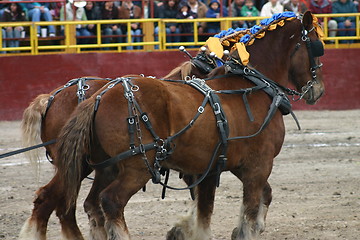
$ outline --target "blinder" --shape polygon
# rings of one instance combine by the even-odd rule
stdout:
[[[217,65],[215,61],[207,56],[206,53],[198,53],[197,56],[192,59],[191,60],[192,63],[201,71],[206,74],[210,73],[211,71],[217,67]]]
[[[310,45],[311,51],[313,55],[313,57],[319,57],[324,55],[324,47],[321,41],[320,40],[316,40],[314,41],[310,41]]]

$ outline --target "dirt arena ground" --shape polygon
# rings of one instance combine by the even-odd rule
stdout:
[[[266,240],[334,240],[360,240],[360,109],[350,111],[296,111],[302,130],[298,131],[295,123],[289,115],[285,117],[287,129],[286,140],[280,155],[276,158],[273,171],[269,181],[273,189],[273,201],[268,213],[266,230],[260,237]],[[44,159],[41,165],[40,183],[36,179],[34,173],[24,154],[0,159],[0,239],[16,239],[23,222],[30,216],[34,194],[38,187],[47,183],[53,174],[53,167]],[[161,187],[148,182],[147,192],[139,192],[131,200],[126,209],[126,218],[133,239],[156,240],[165,238],[166,233],[179,216],[185,214],[191,203],[188,191],[168,191],[165,200],[161,200]],[[213,240],[230,239],[231,232],[237,222],[242,193],[241,183],[231,174],[223,173],[221,185],[217,190],[215,209],[212,224]],[[20,122],[0,122],[0,154],[20,148]],[[91,180],[84,180],[79,200],[77,218],[82,231],[87,238],[88,228],[87,217],[82,208],[82,204],[91,185]],[[56,217],[52,216],[49,224],[48,239],[60,239],[60,229]],[[181,186],[182,182],[175,176],[171,176],[170,184]]]

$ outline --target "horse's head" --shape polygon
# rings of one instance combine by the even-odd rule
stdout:
[[[295,48],[291,50],[290,59],[290,64],[289,79],[292,84],[294,84],[297,89],[300,93],[300,98],[304,98],[307,104],[315,104],[319,98],[324,94],[324,84],[322,80],[322,72],[320,58],[324,53],[323,41],[320,38],[322,34],[321,28],[319,26],[316,18],[309,11],[304,14],[301,22],[302,26],[300,40],[296,40],[294,35],[294,40],[297,41]]]
[[[179,79],[183,79],[194,76],[198,78],[206,78],[209,73],[213,70],[219,66],[223,65],[223,61],[222,58],[217,56],[216,53],[209,50],[208,46],[204,45],[206,46],[201,47],[198,52],[196,56],[194,57],[182,46],[178,49],[183,52],[189,56],[190,60],[183,63],[174,69],[162,78],[175,80]],[[221,52],[221,56],[224,54]]]

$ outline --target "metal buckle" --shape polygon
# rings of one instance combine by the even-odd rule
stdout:
[[[219,103],[214,103],[213,107],[215,115],[216,115],[221,113],[221,109]]]
[[[135,121],[134,118],[129,118],[128,121],[129,124],[132,125],[133,125]]]
[[[204,108],[205,107],[201,106],[198,108],[198,111],[201,115],[204,111]]]
[[[144,144],[140,144],[139,147],[140,153],[145,153],[145,148]]]
[[[142,117],[142,120],[145,122],[147,122],[149,119],[147,115],[145,113]]]

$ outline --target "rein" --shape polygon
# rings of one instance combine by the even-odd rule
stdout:
[[[0,159],[3,158],[4,158],[18,154],[33,150],[38,148],[42,147],[56,143],[56,139],[53,139],[47,142],[36,145],[30,147],[24,148],[10,152],[6,153],[0,155]]]

